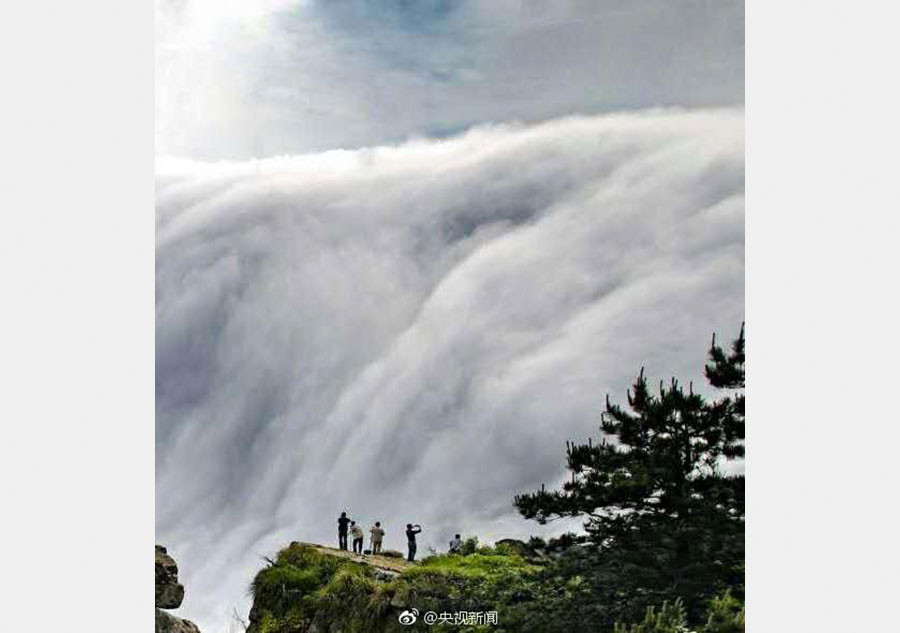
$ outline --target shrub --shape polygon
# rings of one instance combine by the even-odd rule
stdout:
[[[664,602],[658,612],[652,606],[648,608],[643,622],[629,626],[617,623],[614,628],[614,633],[687,633],[686,618],[686,613],[681,600],[677,600],[673,603]]]
[[[280,551],[272,565],[260,571],[253,580],[251,587],[257,621],[249,629],[255,633],[289,633],[305,630],[319,612],[331,606],[328,600],[323,600],[330,592],[346,594],[359,583],[371,582],[374,572],[367,566],[336,557],[322,554],[308,546],[297,544]]]
[[[679,599],[672,603],[664,602],[658,612],[652,606],[648,608],[644,619],[641,623],[628,626],[619,622],[615,625],[614,633],[688,633],[687,616],[683,605]],[[696,633],[745,633],[745,610],[744,603],[727,592],[712,599],[708,606],[706,623]]]
[[[745,633],[745,608],[743,603],[731,595],[730,591],[726,591],[723,595],[713,598],[710,603],[708,619],[703,629],[703,633]]]

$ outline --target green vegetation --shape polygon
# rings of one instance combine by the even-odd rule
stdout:
[[[614,633],[683,633],[687,632],[685,611],[680,599],[671,604],[664,602],[658,611],[652,606],[648,607],[644,620],[640,623],[629,626],[618,624],[614,627]]]
[[[727,353],[713,341],[705,376],[714,388],[727,390],[725,395],[710,401],[674,381],[652,394],[642,370],[628,397],[628,410],[608,402],[601,426],[606,436],[598,443],[568,444],[567,457],[571,478],[558,492],[542,490],[514,498],[522,515],[543,523],[557,517],[585,517],[585,535],[566,534],[547,542],[533,537],[528,543],[507,540],[486,548],[474,536],[465,541],[458,555],[434,555],[396,575],[301,544],[292,544],[255,577],[251,588],[254,600],[249,633],[378,633],[430,630],[421,617],[411,626],[400,625],[398,615],[409,608],[424,612],[498,612],[498,625],[464,626],[441,622],[441,632],[476,631],[555,633],[587,630],[608,633],[744,633],[744,478],[722,468],[726,463],[744,456],[744,328]]]
[[[711,601],[706,622],[701,633],[745,633],[745,607],[743,602],[731,595],[730,591],[726,591],[723,595],[715,598]]]
[[[468,555],[474,553],[478,549],[479,543],[477,536],[473,536],[468,538],[462,542],[460,549],[460,553],[463,555]]]
[[[317,631],[339,630],[348,633],[425,630],[425,625],[401,626],[397,617],[404,609],[415,607],[422,613],[428,611],[443,612],[500,610],[504,605],[533,598],[539,566],[527,561],[509,546],[479,547],[470,555],[440,555],[426,558],[419,564],[392,578],[378,578],[376,570],[366,565],[320,552],[307,545],[292,545],[279,553],[273,564],[258,573],[251,586],[254,602],[249,633],[306,633],[314,624]],[[478,631],[478,627],[441,624],[441,631]],[[521,630],[492,627],[483,630]]]
[[[337,595],[349,599],[349,603],[359,609],[354,614],[362,627],[366,619],[359,616],[368,614],[368,604],[360,605],[359,596],[374,592],[376,585],[373,570],[367,566],[319,553],[313,548],[301,545],[293,545],[280,552],[273,564],[258,573],[251,586],[254,603],[250,630],[259,633],[284,633],[306,631],[317,617],[330,618],[335,616],[334,600]],[[359,628],[350,630],[366,630]]]
[[[619,623],[615,625],[613,633],[689,633],[686,611],[680,599],[672,603],[664,602],[659,610],[649,606],[642,622],[629,626]],[[744,633],[745,629],[744,605],[728,592],[713,599],[710,603],[705,624],[696,629],[692,633]]]
[[[713,342],[705,375],[713,387],[728,391],[716,400],[709,400],[672,380],[668,386],[660,382],[658,394],[652,392],[642,370],[627,397],[628,409],[607,402],[601,425],[606,436],[599,442],[567,445],[567,465],[572,477],[557,491],[541,491],[517,496],[515,502],[523,516],[543,523],[557,517],[585,517],[586,536],[573,538],[581,543],[576,556],[563,555],[550,572],[558,581],[577,582],[577,590],[562,593],[554,610],[563,622],[546,630],[566,630],[587,625],[593,630],[608,630],[617,621],[637,620],[649,606],[680,601],[690,626],[701,624],[710,599],[728,589],[740,595],[743,587],[744,543],[744,476],[729,474],[723,465],[744,456],[744,328],[727,353]]]
[[[441,555],[428,558],[418,565],[393,578],[379,579],[375,570],[369,566],[320,552],[307,545],[294,545],[281,551],[272,565],[260,571],[252,584],[254,603],[250,633],[300,633],[341,631],[348,633],[388,633],[429,630],[421,620],[412,626],[399,625],[398,614],[414,605],[420,612],[497,611],[499,623],[495,626],[459,626],[447,623],[439,624],[442,632],[535,632],[580,630],[567,628],[572,620],[561,613],[560,607],[584,596],[585,581],[579,577],[556,578],[551,575],[556,565],[524,559],[513,546],[481,547],[469,555]],[[629,626],[619,623],[602,631],[617,633],[686,633],[688,629],[686,613],[680,599],[657,608],[649,607],[642,621]],[[744,633],[743,602],[726,593],[711,600],[704,625],[693,629],[697,633]]]

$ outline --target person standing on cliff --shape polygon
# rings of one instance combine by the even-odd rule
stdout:
[[[356,553],[362,554],[363,548],[364,534],[362,528],[354,521],[350,521],[350,533],[353,537],[352,544],[353,552]]]
[[[416,535],[422,531],[420,524],[407,524],[406,534],[408,541],[408,561],[413,562],[414,561],[417,548]]]
[[[379,554],[381,550],[382,542],[385,532],[381,527],[380,522],[376,522],[374,527],[370,528],[371,540],[371,547],[373,555]]]
[[[350,524],[350,519],[347,517],[346,512],[342,512],[337,522],[338,522],[339,549],[343,550],[347,550],[348,525]]]
[[[456,554],[460,552],[461,547],[462,543],[460,534],[456,534],[453,539],[449,543],[449,554]]]

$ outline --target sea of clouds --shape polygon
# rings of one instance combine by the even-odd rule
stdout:
[[[605,393],[620,401],[642,365],[651,378],[702,381],[702,364],[713,331],[726,338],[738,332],[744,311],[744,174],[742,109],[719,109],[562,118],[541,124],[481,126],[451,139],[233,163],[204,163],[162,158],[157,165],[157,379],[157,537],[178,560],[187,596],[178,614],[195,620],[205,633],[225,632],[233,608],[246,618],[249,583],[262,560],[291,540],[334,542],[337,513],[344,510],[367,525],[379,519],[386,525],[388,548],[403,549],[405,523],[421,522],[420,552],[443,547],[455,531],[490,540],[538,533],[537,526],[518,518],[511,504],[514,493],[557,484],[564,475],[565,440],[596,436]]]

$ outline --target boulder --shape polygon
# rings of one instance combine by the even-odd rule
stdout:
[[[155,633],[200,633],[199,628],[193,622],[170,615],[160,609],[173,609],[180,606],[184,597],[184,588],[178,581],[178,569],[174,560],[167,552],[165,547],[156,544],[155,553],[155,599],[156,605],[155,614]]]
[[[261,615],[260,610],[255,600],[254,601],[250,609],[248,618],[251,625],[253,625],[261,619]]]
[[[200,633],[199,628],[193,622],[173,616],[157,608],[156,611],[156,633]]]
[[[408,602],[405,597],[401,597],[397,592],[392,597],[390,601],[390,606],[396,609],[404,609],[408,608]]]
[[[155,607],[165,609],[172,609],[177,608],[181,605],[184,595],[184,588],[178,581],[178,570],[177,565],[172,557],[168,555],[165,547],[156,544],[155,557]]]

